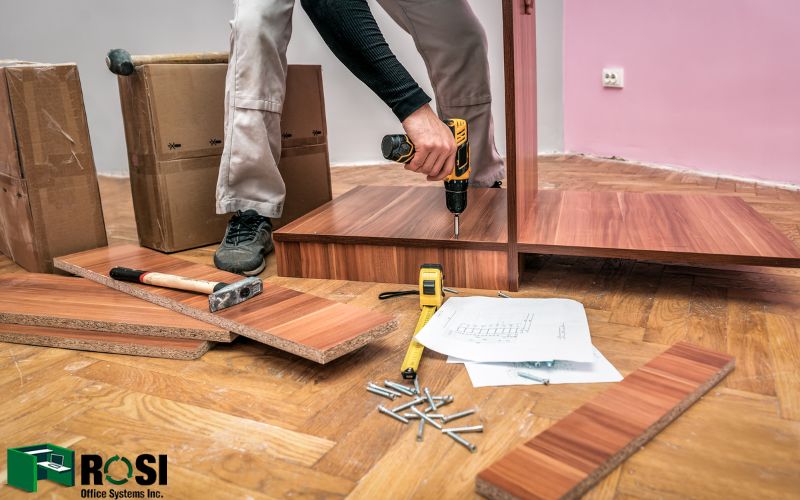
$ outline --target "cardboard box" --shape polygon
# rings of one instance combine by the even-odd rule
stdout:
[[[133,76],[118,78],[126,134],[133,199],[140,244],[160,251],[171,252],[217,243],[222,239],[229,215],[215,215],[215,190],[224,137],[224,89],[227,64],[153,64],[140,67]],[[272,221],[277,228],[331,200],[331,193],[323,94],[320,67],[290,65],[287,80],[287,94],[282,117],[282,159],[279,165],[287,188],[287,196],[282,219]]]
[[[74,64],[52,65],[3,60],[0,64],[0,251],[30,272],[52,272],[52,257],[108,245],[78,70]]]

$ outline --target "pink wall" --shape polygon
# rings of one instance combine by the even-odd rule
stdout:
[[[567,151],[622,157],[626,159],[688,167],[704,171],[800,184],[800,0],[564,0],[564,89],[565,145]],[[606,89],[601,86],[602,67],[624,67],[625,89]]]

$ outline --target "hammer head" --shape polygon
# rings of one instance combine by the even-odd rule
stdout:
[[[123,49],[111,49],[106,56],[106,63],[110,71],[115,74],[123,76],[128,76],[134,73],[135,69],[131,54],[127,51]]]
[[[215,312],[243,302],[261,293],[263,289],[263,283],[258,277],[249,277],[248,278],[223,286],[209,295],[209,308],[211,312]]]

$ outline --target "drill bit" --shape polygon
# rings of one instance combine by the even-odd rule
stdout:
[[[455,214],[454,217],[454,238],[457,240],[459,237],[459,214]]]

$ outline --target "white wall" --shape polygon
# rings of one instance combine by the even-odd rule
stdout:
[[[126,174],[127,164],[116,80],[105,68],[104,57],[108,48],[123,47],[135,54],[227,50],[232,3],[222,0],[140,0],[135,2],[118,0],[25,0],[8,3],[0,20],[0,58],[15,58],[45,62],[77,62],[80,70],[96,163],[99,171],[109,174]],[[331,156],[333,163],[368,163],[380,160],[379,142],[383,134],[402,131],[399,123],[385,105],[335,59],[314,29],[298,2],[295,12],[293,37],[288,56],[290,62],[323,65]],[[563,149],[563,132],[561,94],[561,53],[562,35],[561,0],[538,0],[539,52],[540,151],[559,151]],[[505,155],[504,134],[502,20],[499,0],[470,0],[473,9],[483,22],[489,39],[494,111],[498,149]],[[409,36],[395,25],[374,1],[370,0],[375,15],[394,51],[416,79],[432,95],[424,66]]]

